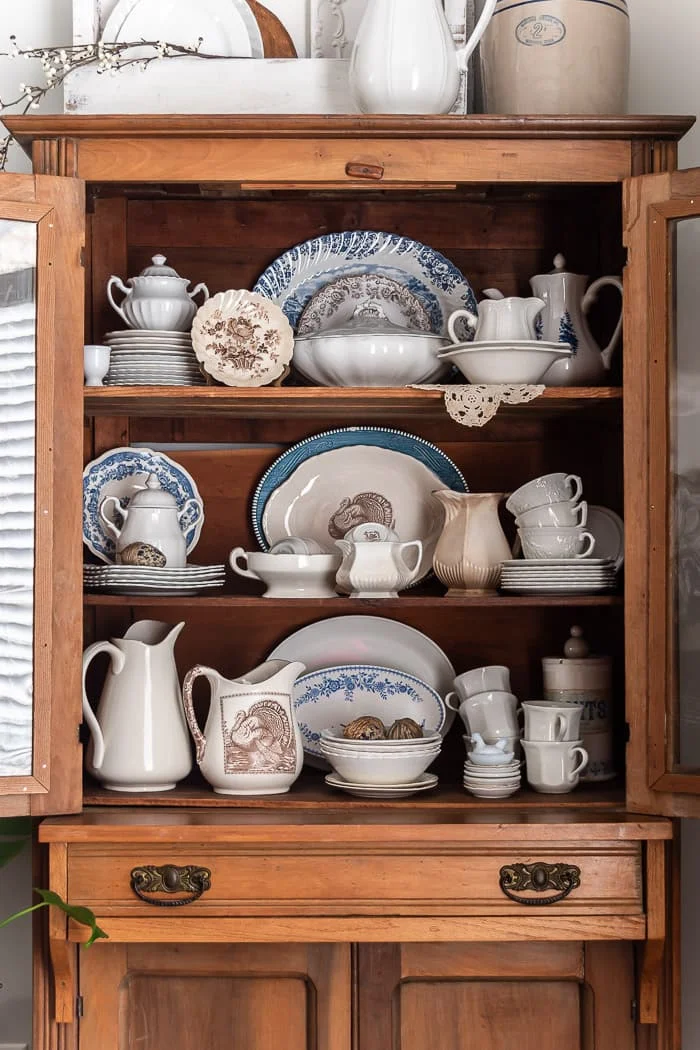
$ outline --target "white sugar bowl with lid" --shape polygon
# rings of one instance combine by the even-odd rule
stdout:
[[[193,300],[201,292],[205,302],[209,297],[209,292],[205,284],[201,283],[189,292],[190,279],[180,277],[176,270],[166,264],[166,256],[155,255],[150,266],[146,267],[138,276],[129,279],[126,287],[119,277],[112,275],[107,283],[107,296],[113,308],[130,328],[145,330],[172,331],[189,331],[198,306]],[[125,295],[120,306],[114,299],[112,288],[116,288]]]
[[[116,562],[121,562],[121,553],[132,544],[145,543],[159,550],[165,556],[167,568],[185,567],[187,553],[186,540],[181,523],[184,516],[189,514],[191,508],[195,508],[195,520],[187,522],[190,528],[203,518],[203,506],[201,500],[195,498],[189,499],[180,509],[174,496],[162,488],[156,474],[149,474],[145,486],[136,492],[127,505],[123,503],[115,496],[108,496],[99,504],[99,516],[108,534],[114,538],[116,546]],[[107,513],[110,508],[117,511],[122,519],[121,529]]]
[[[616,774],[613,743],[612,708],[612,664],[610,656],[591,656],[581,627],[573,626],[564,648],[564,657],[543,657],[543,703],[560,706],[579,705],[583,707],[580,733],[584,747],[589,753],[589,764],[581,778],[586,781],[602,781],[612,779]]]

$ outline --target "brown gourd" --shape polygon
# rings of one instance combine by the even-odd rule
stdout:
[[[419,724],[410,718],[402,718],[396,720],[389,729],[386,734],[388,739],[412,739],[424,737],[423,730]]]
[[[386,738],[386,728],[383,723],[379,718],[372,716],[360,716],[345,726],[343,734],[347,739],[364,740],[378,740]]]

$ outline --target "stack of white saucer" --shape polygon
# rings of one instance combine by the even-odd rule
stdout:
[[[206,384],[192,347],[191,333],[186,332],[127,329],[108,333],[104,341],[110,348],[110,366],[105,385],[188,386],[201,386]]]
[[[467,735],[463,737],[467,748],[467,758],[464,765],[463,783],[464,788],[476,797],[497,799],[509,797],[519,790],[521,783],[521,763],[516,759],[513,751],[507,752],[504,747],[486,745],[479,735],[475,734],[474,738]]]
[[[86,564],[82,567],[85,590],[114,594],[164,596],[181,596],[202,594],[222,588],[225,583],[225,565],[202,566],[190,565],[174,568],[113,564],[100,566]]]

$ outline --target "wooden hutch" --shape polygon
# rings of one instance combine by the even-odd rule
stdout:
[[[86,932],[56,911],[36,941],[34,1050],[149,1050],[236,1047],[247,1050],[502,1050],[678,1050],[677,877],[673,816],[700,814],[700,768],[681,764],[671,508],[674,236],[676,220],[700,215],[700,172],[676,172],[677,141],[693,123],[687,118],[32,117],[7,122],[33,158],[35,176],[0,176],[0,216],[38,223],[38,285],[34,729],[32,776],[1,778],[1,812],[40,816],[37,881],[94,910],[110,940],[80,952]],[[596,650],[614,657],[620,780],[552,798],[524,790],[504,804],[474,799],[460,788],[462,745],[455,727],[441,759],[441,787],[432,795],[386,803],[347,799],[325,788],[321,775],[305,774],[288,796],[255,800],[216,796],[197,776],[168,794],[139,797],[104,791],[82,777],[80,658],[84,642],[120,634],[134,618],[187,620],[177,651],[180,670],[205,662],[232,676],[257,665],[280,639],[301,625],[351,611],[392,617],[430,633],[460,671],[486,663],[508,663],[519,697],[538,695],[541,656],[559,653],[572,623],[582,623]],[[264,601],[229,581],[225,594],[191,599],[82,595],[81,476],[83,463],[115,445],[174,442],[174,455],[195,476],[207,510],[197,561],[222,562],[233,546],[253,543],[248,508],[255,483],[282,446],[339,423],[394,425],[434,441],[454,459],[473,491],[509,491],[536,474],[562,469],[582,474],[588,498],[624,513],[627,534],[624,590],[600,596],[445,598],[435,582],[392,601]],[[481,430],[450,421],[438,391],[387,389],[82,388],[82,347],[115,326],[104,289],[110,274],[134,275],[160,250],[181,273],[206,282],[213,291],[249,286],[280,251],[317,234],[353,227],[404,233],[436,247],[456,263],[477,290],[491,285],[515,295],[562,250],[577,273],[625,273],[625,342],[606,387],[550,389],[529,404],[505,407]],[[131,888],[131,871],[142,864],[200,865],[212,871],[211,889],[187,907],[163,908],[139,900]],[[507,898],[498,882],[502,866],[515,862],[578,865],[581,886],[554,903],[534,908]]]

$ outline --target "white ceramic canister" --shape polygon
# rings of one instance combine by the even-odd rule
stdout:
[[[581,733],[583,745],[589,753],[589,765],[580,779],[587,781],[602,781],[612,779],[616,774],[613,749],[612,708],[612,664],[610,656],[588,656],[588,646],[579,627],[571,627],[571,636],[564,648],[565,655],[561,657],[546,657],[542,658],[543,676],[543,700],[563,706],[574,704],[582,706]]]
[[[490,113],[528,114],[624,114],[627,109],[630,45],[630,26],[627,0],[498,0],[494,14],[481,42],[481,59],[486,111]]]

